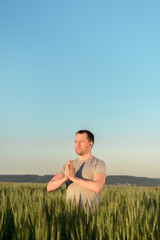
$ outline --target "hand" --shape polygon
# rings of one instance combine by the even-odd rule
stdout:
[[[69,168],[68,163],[66,164],[65,175],[66,179],[69,179],[68,175],[69,173]]]
[[[70,164],[72,161],[73,160],[69,160],[66,165],[65,174],[65,176],[68,180],[69,178],[69,170]]]
[[[69,172],[68,175],[69,179],[74,178],[75,178],[76,172],[75,173],[75,168],[73,166],[73,162],[70,160],[68,163]]]

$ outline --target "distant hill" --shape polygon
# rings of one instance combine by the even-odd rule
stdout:
[[[107,177],[107,185],[127,185],[144,186],[160,186],[160,178],[150,178],[142,177],[126,176],[124,175],[120,176],[114,175],[112,175]]]
[[[126,176],[122,175],[122,176],[115,175],[111,175],[107,177],[106,185],[124,185],[147,186],[156,186],[154,187],[160,186],[160,178],[150,178],[142,177]],[[8,182],[27,183],[46,183],[54,176],[52,175],[45,175],[41,176],[37,175],[0,175],[0,182]]]
[[[53,178],[53,175],[42,175],[44,176],[36,175],[0,175],[0,182],[10,182],[25,183],[45,183],[49,182],[50,179]]]

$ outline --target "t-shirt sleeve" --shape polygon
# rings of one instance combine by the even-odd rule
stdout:
[[[58,173],[60,173],[64,178],[65,176],[65,171],[66,165],[66,164],[62,166],[64,167],[61,167]]]
[[[100,173],[102,173],[106,175],[107,177],[107,171],[105,162],[101,160],[98,160],[95,167],[95,174]]]

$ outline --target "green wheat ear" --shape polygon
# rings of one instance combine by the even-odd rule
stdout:
[[[28,184],[6,183],[0,183],[0,240],[10,239],[21,240],[28,240],[69,239],[86,239],[97,239],[117,239],[121,240],[126,239],[130,240],[141,239],[160,239],[159,223],[160,215],[160,188],[135,187],[121,186],[117,187],[111,186],[105,186],[101,193],[101,205],[99,209],[95,203],[92,211],[88,208],[79,207],[75,201],[71,204],[67,203],[66,198],[66,191],[64,187],[48,194],[46,190],[46,184]]]

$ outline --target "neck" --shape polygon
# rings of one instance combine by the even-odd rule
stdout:
[[[82,160],[87,159],[93,156],[91,155],[93,154],[89,153],[84,155],[79,155],[79,159]]]

